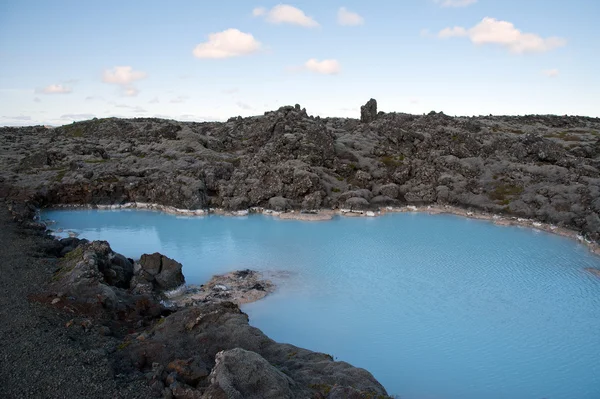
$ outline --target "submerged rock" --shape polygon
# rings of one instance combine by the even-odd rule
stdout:
[[[600,269],[590,268],[586,268],[585,270],[590,273],[598,277],[600,277]]]

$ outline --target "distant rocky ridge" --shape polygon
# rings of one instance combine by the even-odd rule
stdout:
[[[433,112],[423,116],[378,112],[374,98],[361,108],[361,120],[311,117],[298,104],[250,118],[235,117],[224,123],[188,123],[156,119],[96,119],[51,129],[44,127],[0,128],[0,196],[23,226],[43,234],[46,226],[32,221],[36,208],[61,204],[98,205],[149,203],[190,210],[218,208],[234,211],[258,206],[278,211],[331,209],[374,210],[388,206],[438,204],[527,218],[574,229],[590,240],[600,241],[600,119],[574,116],[453,117]],[[240,286],[248,296],[225,293],[215,281],[185,299],[186,307],[175,312],[159,303],[160,296],[184,282],[180,263],[157,253],[143,256],[137,263],[113,252],[107,242],[91,242],[71,238],[47,242],[46,252],[62,258],[42,302],[73,314],[66,328],[76,326],[86,332],[97,330],[123,340],[109,356],[116,374],[130,380],[146,379],[157,396],[180,398],[305,398],[363,398],[386,397],[385,389],[366,371],[334,360],[329,356],[274,342],[250,325],[235,303],[265,295],[271,287],[246,270],[218,277],[236,280],[251,277]]]
[[[323,118],[310,116],[299,105],[284,107],[261,116],[232,118],[226,122],[197,123],[145,118],[129,119],[96,119],[51,129],[43,127],[0,128],[0,195],[18,204],[26,202],[38,206],[61,204],[116,204],[128,202],[156,203],[187,209],[219,208],[237,210],[260,206],[277,210],[335,208],[369,209],[406,204],[444,204],[533,219],[571,228],[596,241],[600,238],[600,119],[574,116],[500,116],[454,117],[434,112],[424,115],[377,112],[376,100],[371,100],[361,109],[361,119]]]

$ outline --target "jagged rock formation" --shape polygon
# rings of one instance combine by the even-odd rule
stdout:
[[[146,373],[150,379],[150,383],[156,391],[163,392],[166,387],[177,397],[185,392],[188,398],[327,398],[334,386],[354,390],[356,398],[369,397],[387,397],[386,391],[366,370],[354,367],[344,362],[334,361],[330,355],[313,352],[287,344],[277,343],[267,337],[259,330],[249,325],[247,316],[235,305],[229,302],[202,304],[175,312],[149,332],[142,335],[143,339],[132,337],[124,349],[116,354],[115,365],[117,372],[131,374],[136,371]]]
[[[595,240],[600,239],[600,119],[574,116],[502,116],[456,117],[434,112],[424,116],[395,113],[377,114],[372,101],[364,109],[368,124],[352,119],[310,117],[300,106],[287,106],[261,116],[231,119],[224,123],[187,123],[156,119],[98,119],[51,129],[42,127],[0,128],[0,196],[13,200],[18,207],[25,201],[41,206],[61,203],[82,204],[112,204],[128,202],[148,202],[191,209],[212,207],[239,210],[254,206],[272,207],[278,210],[332,208],[372,209],[403,204],[446,204],[527,218],[572,228]]]
[[[364,123],[369,123],[375,120],[377,116],[377,103],[375,99],[370,99],[365,105],[361,106],[361,122]]]

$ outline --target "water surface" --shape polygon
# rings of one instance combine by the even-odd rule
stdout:
[[[405,399],[477,399],[481,398],[600,399],[600,279],[583,270],[587,267],[600,268],[600,259],[583,246],[566,238],[525,228],[496,226],[490,223],[446,215],[398,214],[375,218],[339,218],[326,222],[284,221],[265,216],[232,217],[212,216],[195,218],[179,217],[154,212],[128,210],[110,211],[46,211],[42,217],[59,222],[53,227],[71,230],[90,240],[107,239],[114,250],[132,258],[158,251],[183,263],[187,283],[203,283],[215,274],[249,267],[272,274],[279,289],[263,300],[243,307],[252,324],[274,339],[328,354],[371,371],[390,393]]]

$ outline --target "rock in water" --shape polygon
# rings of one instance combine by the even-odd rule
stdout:
[[[377,115],[377,102],[375,99],[371,99],[363,106],[361,106],[361,122],[364,123],[369,123],[376,119]]]

